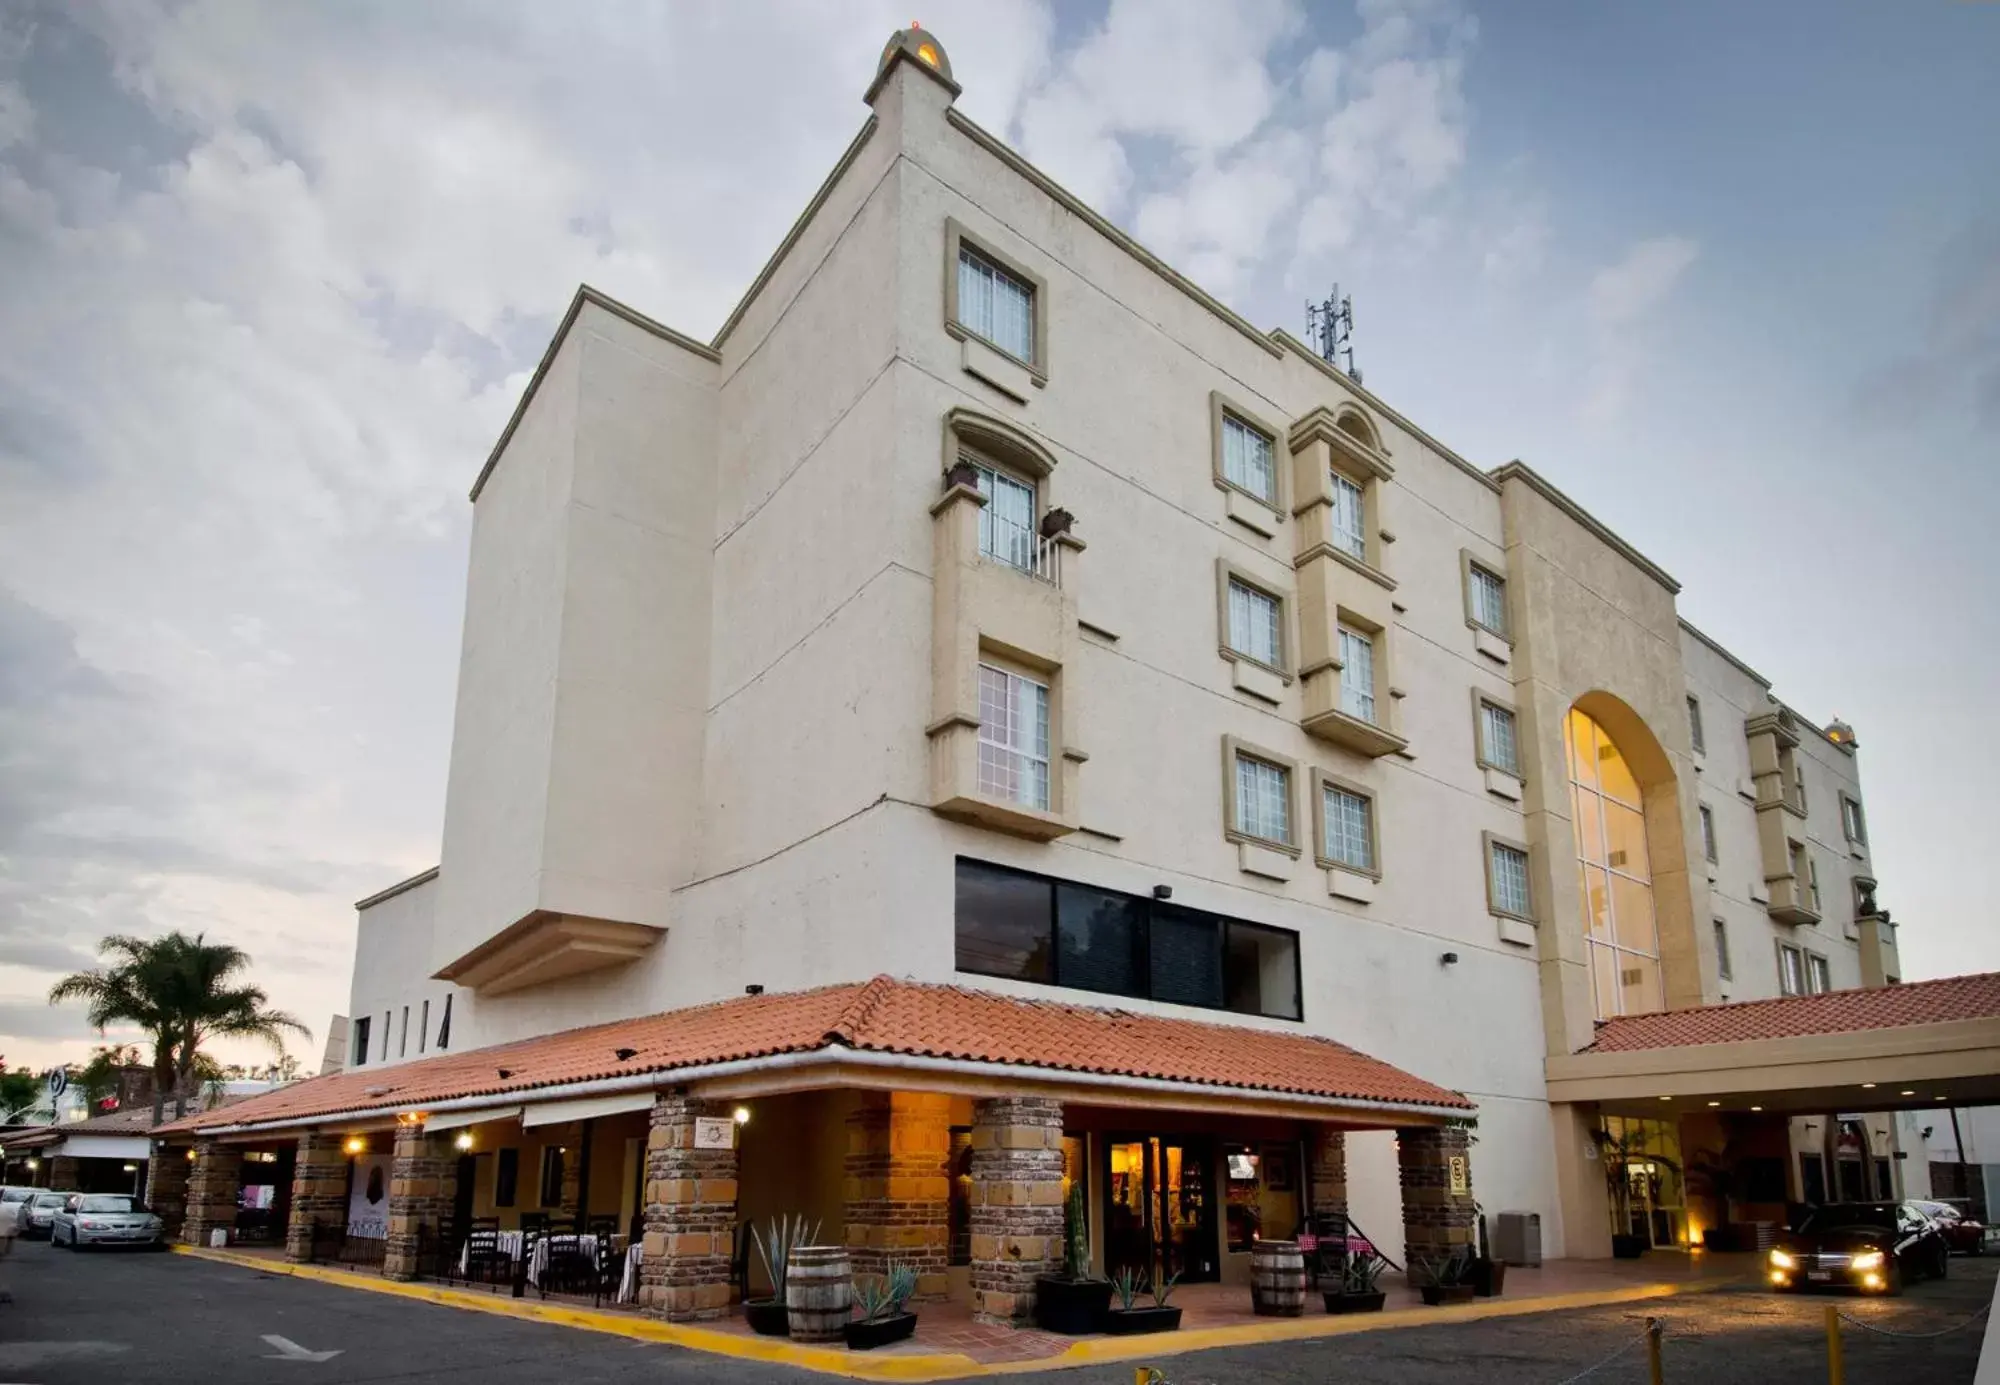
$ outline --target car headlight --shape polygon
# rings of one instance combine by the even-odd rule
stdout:
[[[98,1230],[104,1229],[104,1224],[100,1222],[87,1220],[83,1220],[79,1224],[83,1229]]]
[[[1773,1268],[1790,1269],[1795,1267],[1796,1262],[1793,1256],[1781,1249],[1774,1249],[1770,1252],[1769,1261]]]
[[[1855,1255],[1850,1262],[1851,1269],[1862,1271],[1879,1270],[1885,1262],[1885,1256],[1883,1252],[1876,1250]]]

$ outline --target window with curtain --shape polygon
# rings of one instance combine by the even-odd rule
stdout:
[[[1330,860],[1359,871],[1373,871],[1375,867],[1372,822],[1372,800],[1367,796],[1330,783],[1323,786],[1324,855]]]
[[[1037,497],[1035,485],[993,467],[972,454],[961,452],[960,457],[977,470],[979,494],[988,502],[980,508],[979,541],[981,555],[1026,571],[1034,570],[1037,547]]]
[[[1473,619],[1481,626],[1497,634],[1506,635],[1505,580],[1489,570],[1473,563],[1470,567],[1470,601]]]
[[[1334,545],[1352,556],[1366,559],[1365,501],[1363,488],[1342,474],[1334,471],[1331,476],[1333,500],[1331,526]]]
[[[1276,597],[1231,577],[1228,584],[1229,646],[1235,652],[1269,666],[1278,667],[1282,662],[1282,641],[1280,627],[1280,602]]]
[[[979,733],[978,786],[980,793],[1046,812],[1050,801],[1049,736],[1049,692],[1045,684],[983,663],[979,667],[981,725]]]
[[[1485,762],[1517,777],[1521,775],[1515,714],[1511,710],[1489,702],[1480,701],[1481,754]]]
[[[1228,414],[1223,415],[1223,478],[1269,504],[1277,504],[1277,481],[1272,440],[1261,431]]]
[[[960,246],[957,316],[961,325],[1022,362],[1034,364],[1034,288],[968,247]]]
[[[1490,869],[1494,904],[1502,911],[1526,918],[1532,916],[1527,853],[1515,847],[1494,841],[1490,846]]]
[[[1376,702],[1372,636],[1341,624],[1338,628],[1338,642],[1342,665],[1340,679],[1341,711],[1371,724],[1376,722]]]
[[[1287,769],[1239,752],[1236,758],[1236,830],[1247,836],[1271,842],[1290,844],[1291,839],[1289,816],[1289,775]]]

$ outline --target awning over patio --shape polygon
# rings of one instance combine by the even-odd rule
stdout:
[[[685,1086],[706,1097],[843,1086],[903,1087],[974,1094],[1045,1094],[1069,1100],[1283,1114],[1373,1127],[1432,1124],[1473,1112],[1469,1099],[1330,1040],[1295,1033],[1070,1005],[878,976],[871,981],[785,994],[759,995],[375,1069],[365,1067],[311,1080],[163,1127],[157,1134],[228,1134],[425,1113],[518,1110],[524,1102],[590,1101],[667,1086]]]
[[[1623,1017],[1601,1023],[1589,1048],[1547,1061],[1549,1098],[1556,1102],[1591,1102],[1655,1117],[1678,1105],[1781,1112],[1880,1111],[2000,1102],[2000,972],[1929,981]]]

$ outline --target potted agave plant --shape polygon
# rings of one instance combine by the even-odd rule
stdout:
[[[788,1312],[786,1300],[786,1286],[792,1250],[797,1246],[814,1244],[820,1232],[820,1223],[816,1221],[808,1228],[802,1214],[788,1218],[772,1217],[767,1233],[760,1233],[754,1223],[751,1228],[752,1239],[772,1290],[771,1297],[744,1300],[745,1319],[759,1335],[788,1336]]]
[[[1338,1288],[1322,1290],[1326,1311],[1331,1314],[1344,1314],[1382,1311],[1387,1295],[1378,1288],[1379,1276],[1388,1263],[1371,1245],[1361,1243],[1343,1250],[1338,1263]]]
[[[1087,1220],[1081,1183],[1072,1183],[1065,1210],[1064,1259],[1062,1274],[1036,1277],[1035,1324],[1044,1330],[1067,1335],[1081,1335],[1103,1331],[1113,1288],[1111,1282],[1091,1275]]]
[[[910,1337],[916,1325],[917,1315],[905,1306],[916,1289],[917,1277],[913,1268],[892,1264],[884,1274],[857,1277],[854,1282],[854,1301],[862,1316],[843,1325],[843,1334],[847,1347],[857,1350],[873,1349]]]
[[[1424,1303],[1430,1306],[1468,1302],[1474,1297],[1474,1286],[1468,1277],[1472,1258],[1468,1248],[1460,1247],[1435,1256],[1413,1256],[1411,1265],[1412,1279],[1419,1289]]]
[[[1177,1330],[1181,1323],[1182,1308],[1168,1303],[1180,1275],[1163,1275],[1157,1270],[1149,1282],[1141,1280],[1136,1270],[1126,1267],[1110,1280],[1119,1305],[1106,1310],[1103,1327],[1110,1335],[1130,1335]],[[1149,1293],[1152,1301],[1149,1305],[1136,1302],[1142,1292]]]

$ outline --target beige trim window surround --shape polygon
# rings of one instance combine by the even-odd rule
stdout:
[[[1470,550],[1461,549],[1461,576],[1467,624],[1511,643],[1506,610],[1506,578],[1491,566],[1473,557]]]
[[[1297,779],[1297,762],[1226,735],[1222,742],[1224,836],[1228,841],[1270,848],[1295,857],[1299,855],[1292,787]]]
[[[1344,714],[1371,725],[1381,725],[1380,712],[1383,702],[1378,686],[1379,680],[1376,637],[1380,632],[1365,629],[1342,618],[1336,627],[1340,662],[1340,709]]]
[[[1486,832],[1481,834],[1483,865],[1489,911],[1496,915],[1533,923],[1537,921],[1533,893],[1530,849],[1526,844]]]
[[[1243,494],[1282,518],[1286,513],[1286,473],[1290,465],[1281,432],[1254,412],[1218,392],[1210,392],[1213,480],[1218,488]]]
[[[1517,779],[1523,779],[1518,720],[1514,707],[1488,693],[1473,689],[1474,732],[1476,761],[1481,767],[1498,770]]]
[[[1223,559],[1217,559],[1219,653],[1225,660],[1245,659],[1275,673],[1289,682],[1293,671],[1290,599],[1275,587]]]
[[[1861,803],[1853,797],[1843,792],[1840,796],[1841,815],[1843,830],[1846,841],[1853,845],[1866,846],[1867,842],[1865,819]]]
[[[1314,812],[1315,859],[1321,867],[1346,871],[1379,880],[1382,876],[1379,846],[1379,825],[1374,791],[1358,783],[1334,776],[1315,768],[1310,775]]]
[[[1705,755],[1705,739],[1700,700],[1693,695],[1687,695],[1686,702],[1691,748],[1695,755]]]
[[[1716,832],[1712,810],[1707,804],[1698,805],[1698,816],[1705,861],[1714,864],[1718,863],[1719,859]]]
[[[1045,812],[1051,807],[1051,693],[1047,683],[983,660],[978,667],[980,710],[977,790],[982,795]]]
[[[1046,385],[1048,374],[1047,332],[1049,297],[1046,279],[970,231],[955,218],[946,218],[944,316],[947,333],[959,339],[976,338],[1025,366],[1037,387]]]

